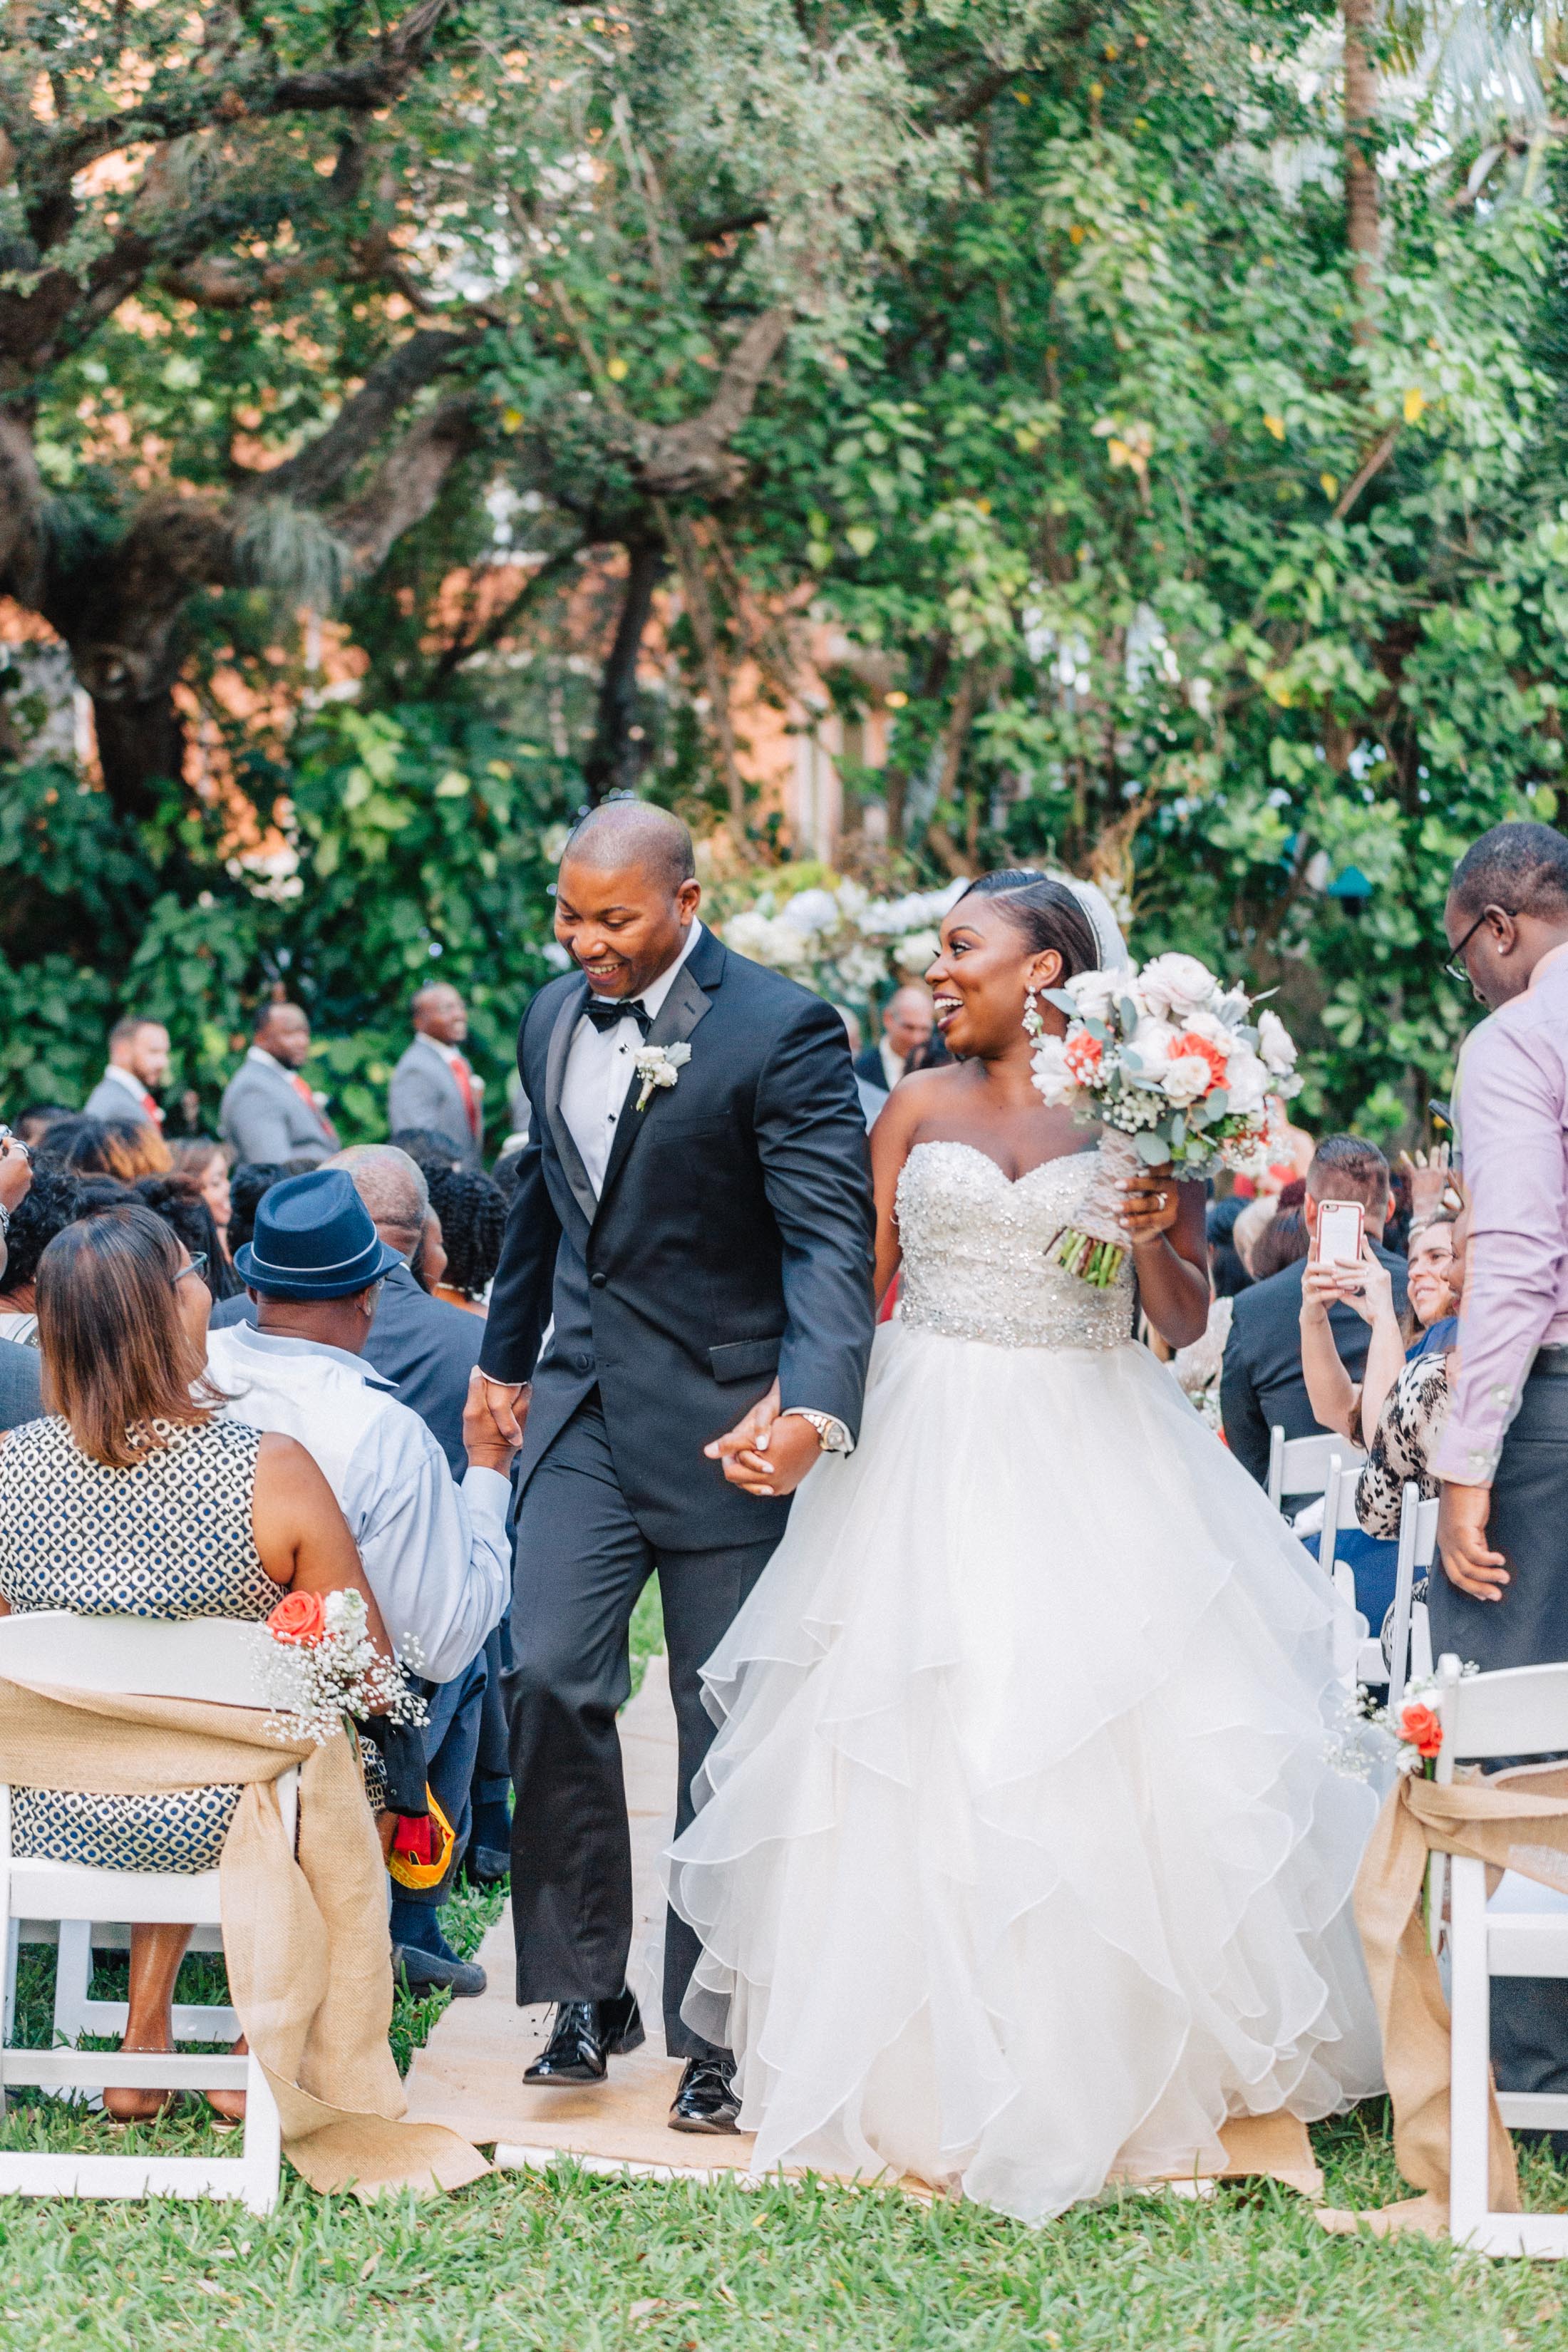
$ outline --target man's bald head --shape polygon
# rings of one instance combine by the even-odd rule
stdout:
[[[556,891],[554,933],[600,997],[632,1000],[673,963],[687,945],[700,891],[695,874],[691,837],[685,825],[668,813],[647,803],[613,801],[587,813],[571,836],[563,854]]]
[[[428,1186],[423,1171],[407,1153],[391,1145],[370,1145],[347,1148],[324,1164],[346,1171],[383,1239],[407,1258],[413,1255],[429,1212]]]
[[[646,802],[610,802],[588,811],[571,834],[563,855],[562,865],[584,866],[599,873],[634,868],[667,885],[672,893],[696,875],[692,838],[686,825],[669,812]]]

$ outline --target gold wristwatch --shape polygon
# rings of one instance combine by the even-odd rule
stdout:
[[[805,1408],[785,1408],[779,1417],[798,1417],[805,1420],[816,1432],[822,1452],[828,1454],[848,1454],[853,1449],[853,1441],[846,1425],[837,1417]]]

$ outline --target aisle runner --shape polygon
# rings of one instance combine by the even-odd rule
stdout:
[[[751,2136],[698,2137],[673,2134],[666,2122],[681,2066],[663,2054],[659,2003],[664,1906],[657,1860],[671,1832],[677,1737],[664,1658],[650,1661],[641,1690],[620,1721],[633,1860],[636,1927],[628,1975],[648,2022],[649,2042],[632,2057],[612,2060],[606,2084],[582,2090],[529,2090],[521,2076],[544,2041],[549,2008],[518,2009],[514,2000],[514,1958],[510,1910],[504,1908],[477,1955],[489,1977],[485,1995],[450,2003],[415,2060],[407,2081],[408,2119],[444,2124],[477,2145],[494,2145],[498,2166],[545,2165],[557,2156],[572,2156],[587,2169],[708,2179],[749,2169]],[[1269,2174],[1315,2199],[1322,2189],[1304,2126],[1282,2114],[1232,2125],[1226,2133],[1229,2175]],[[905,2181],[906,2190],[929,2197],[921,2184]]]

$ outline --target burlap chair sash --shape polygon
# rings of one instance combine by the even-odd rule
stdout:
[[[1430,1853],[1472,1857],[1488,1865],[1490,1884],[1507,1869],[1568,1894],[1568,1768],[1557,1764],[1526,1767],[1487,1778],[1468,1773],[1446,1787],[1415,1776],[1401,1777],[1384,1804],[1357,1876],[1355,1911],[1382,2031],[1385,2074],[1394,2111],[1395,2157],[1401,2172],[1423,2195],[1376,2215],[1322,2215],[1330,2227],[1352,2225],[1359,2218],[1383,2227],[1414,2227],[1432,2233],[1447,2227],[1450,2168],[1450,2032],[1448,2011],[1422,1914],[1422,1891]],[[1500,2212],[1520,2210],[1513,2145],[1489,2088],[1490,2208]]]
[[[233,2006],[279,2104],[284,2152],[316,2189],[456,2188],[490,2168],[473,2147],[442,2126],[404,2122],[406,2103],[387,2040],[394,1999],[383,1860],[353,1750],[343,1734],[321,1745],[279,1741],[264,1712],[191,1700],[107,1694],[0,1680],[0,1781],[68,1790],[150,1794],[211,1784],[240,1784],[244,1791],[220,1859],[219,1885],[224,1946]],[[300,1767],[298,1846],[285,1835],[276,1782],[293,1764]]]

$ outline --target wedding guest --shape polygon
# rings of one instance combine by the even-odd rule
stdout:
[[[1357,1480],[1356,1508],[1361,1528],[1369,1535],[1389,1539],[1398,1537],[1404,1485],[1415,1483],[1424,1500],[1435,1499],[1440,1489],[1432,1464],[1449,1412],[1459,1324],[1456,1313],[1432,1314],[1418,1341],[1413,1345],[1372,1422],[1363,1392],[1361,1427],[1369,1432],[1367,1459]],[[1440,1297],[1428,1290],[1428,1305],[1453,1307],[1462,1285],[1470,1218],[1467,1206],[1455,1220],[1444,1222],[1448,1248],[1447,1265],[1440,1278]],[[1417,1278],[1413,1265],[1409,1287],[1414,1306]]]
[[[433,982],[421,988],[413,998],[409,1013],[414,1037],[394,1069],[388,1094],[388,1129],[394,1136],[407,1129],[435,1132],[445,1138],[463,1166],[479,1168],[483,1155],[483,1082],[462,1052],[468,1032],[467,1007],[458,989],[446,982]]]
[[[121,1019],[109,1034],[107,1068],[82,1108],[88,1116],[107,1120],[131,1119],[162,1129],[165,1118],[156,1096],[168,1079],[172,1043],[165,1026],[146,1015],[133,1013]]]
[[[1245,1200],[1232,1229],[1233,1244],[1250,1279],[1256,1279],[1255,1262],[1256,1250],[1263,1234],[1278,1212],[1278,1193],[1268,1193]]]
[[[507,1212],[507,1200],[493,1181],[479,1170],[434,1171],[428,1179],[432,1214],[437,1218],[446,1261],[444,1274],[431,1285],[434,1296],[472,1314],[483,1315],[483,1303],[498,1265]]]
[[[1451,1408],[1433,1460],[1440,1484],[1438,1549],[1444,1572],[1429,1579],[1432,1649],[1493,1670],[1568,1660],[1568,838],[1544,824],[1508,823],[1483,835],[1457,864],[1443,915],[1451,971],[1490,1012],[1464,1044],[1456,1081],[1457,1151],[1471,1211],[1465,1293]],[[1498,2086],[1510,2091],[1568,2092],[1568,1985],[1521,1976],[1493,1983],[1491,2049]]]
[[[58,1105],[32,1104],[18,1111],[13,1123],[14,1131],[18,1139],[36,1151],[43,1138],[53,1125],[75,1115],[66,1107]]]
[[[510,1581],[507,1518],[511,1445],[500,1435],[476,1373],[463,1423],[468,1468],[459,1490],[434,1434],[363,1359],[384,1277],[403,1268],[400,1254],[381,1238],[349,1174],[333,1167],[284,1181],[262,1197],[252,1241],[237,1254],[237,1269],[257,1300],[258,1328],[240,1322],[209,1334],[209,1370],[231,1401],[223,1411],[257,1427],[289,1430],[315,1455],[339,1500],[398,1652],[433,1685],[426,1745],[433,1768],[452,1717],[482,1696],[484,1640],[500,1618]],[[485,1971],[450,1950],[438,1923],[447,1884],[418,1895],[401,1890],[394,1906],[395,1958],[407,1984],[469,1996],[484,1990]],[[458,1836],[451,1867],[460,1863],[467,1833],[471,1746],[455,1788],[430,1783]]]
[[[1447,1209],[1418,1223],[1413,1222],[1406,1258],[1409,1308],[1404,1329],[1407,1360],[1436,1350],[1439,1353],[1455,1342],[1461,1262],[1456,1237],[1457,1217]],[[1375,1419],[1380,1402],[1363,1402],[1363,1419]]]
[[[491,1178],[509,1204],[517,1183],[525,1144],[508,1147],[498,1158],[491,1170]]]
[[[419,1286],[433,1297],[445,1278],[447,1262],[443,1231],[438,1214],[433,1207],[427,1209],[416,1248],[411,1263],[411,1269]]]
[[[79,1215],[83,1185],[74,1171],[44,1159],[35,1163],[30,1186],[11,1217],[6,1237],[7,1252],[4,1274],[0,1276],[0,1338],[32,1348],[37,1345],[37,1318],[36,1308],[36,1279],[39,1260],[50,1242]]]
[[[1219,1387],[1224,1350],[1230,1327],[1233,1297],[1249,1279],[1228,1239],[1241,1204],[1230,1200],[1210,1203],[1206,1212],[1205,1229],[1210,1289],[1209,1317],[1202,1338],[1175,1351],[1170,1361],[1178,1382],[1202,1416],[1217,1433],[1220,1428]]]
[[[209,1209],[226,1260],[230,1256],[228,1228],[232,1213],[232,1198],[228,1160],[222,1145],[205,1135],[179,1140],[172,1148],[174,1172],[195,1183]]]
[[[855,1075],[889,1092],[904,1076],[911,1054],[931,1037],[935,1021],[931,992],[922,985],[910,983],[896,989],[881,1013],[881,1036],[876,1044],[864,1049],[854,1060]]]
[[[462,1158],[447,1138],[435,1130],[419,1128],[407,1128],[394,1131],[389,1139],[392,1145],[403,1150],[423,1169],[427,1176],[433,1169],[452,1169],[464,1164]]]
[[[338,1149],[338,1137],[322,1104],[301,1073],[310,1050],[311,1034],[308,1018],[300,1005],[268,1002],[258,1011],[252,1043],[242,1064],[225,1089],[220,1112],[220,1134],[238,1160],[258,1163],[300,1160],[317,1165]]]
[[[69,1224],[50,1242],[37,1266],[37,1311],[51,1411],[0,1442],[0,1612],[63,1608],[111,1617],[265,1619],[285,1591],[357,1591],[370,1606],[373,1637],[386,1640],[348,1529],[320,1470],[300,1444],[218,1416],[219,1394],[204,1379],[208,1297],[177,1237],[145,1208],[135,1204]],[[17,1854],[106,1868],[193,1874],[216,1865],[241,1793],[237,1785],[144,1795],[12,1788],[11,1835]],[[138,1924],[132,1927],[127,2049],[167,2052],[172,2046],[171,1999],[189,1926]],[[175,2095],[157,2089],[107,2088],[104,2110],[121,2120],[158,2115]],[[209,2094],[223,2115],[243,2113],[243,2094]]]
[[[1304,1214],[1296,1208],[1280,1209],[1261,1232],[1254,1250],[1253,1269],[1255,1283],[1261,1283],[1308,1255],[1310,1244]]]
[[[252,1239],[256,1210],[266,1192],[289,1172],[282,1163],[240,1163],[234,1168],[230,1179],[230,1218],[227,1235],[231,1262],[238,1248]]]
[[[104,1176],[127,1184],[144,1175],[168,1171],[172,1157],[158,1130],[149,1124],[128,1118],[101,1118],[82,1114],[73,1115],[51,1125],[40,1150],[47,1157],[75,1168],[82,1176]]]
[[[1300,1352],[1304,1258],[1245,1290],[1236,1300],[1222,1375],[1222,1411],[1226,1438],[1236,1456],[1260,1484],[1267,1482],[1271,1429],[1281,1426],[1287,1439],[1324,1433],[1309,1397]],[[1404,1264],[1381,1246],[1389,1198],[1388,1162],[1374,1145],[1352,1136],[1328,1137],[1317,1148],[1306,1178],[1305,1228],[1312,1235],[1324,1200],[1358,1202],[1363,1209],[1365,1234],[1380,1264],[1390,1271],[1397,1311],[1403,1313],[1405,1298]],[[1366,1360],[1369,1328],[1357,1310],[1341,1298],[1327,1309],[1337,1349],[1352,1379],[1360,1377]],[[1238,1238],[1247,1221],[1238,1220]]]
[[[195,1270],[215,1303],[238,1293],[242,1287],[221,1247],[210,1210],[199,1189],[189,1181],[174,1174],[142,1178],[132,1188],[137,1198],[173,1230],[184,1243]]]
[[[35,1418],[39,1411],[39,1361],[35,1349],[0,1345],[0,1430],[9,1429]],[[35,1177],[28,1148],[18,1138],[0,1132],[0,1281],[7,1270],[7,1234],[28,1195]]]

